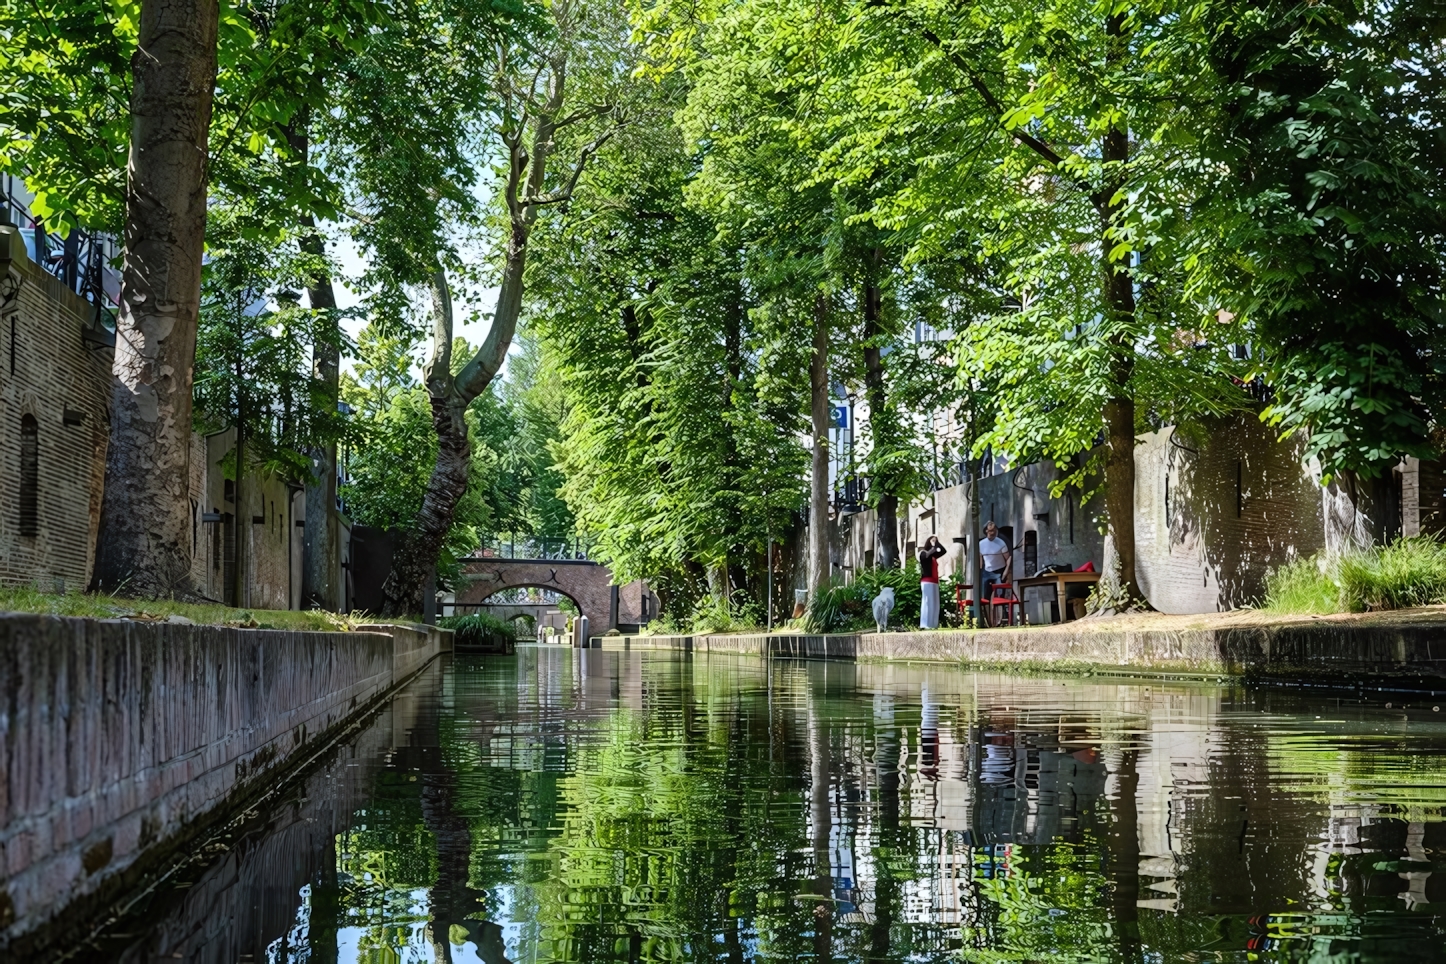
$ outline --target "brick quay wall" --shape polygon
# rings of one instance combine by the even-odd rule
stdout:
[[[57,921],[98,913],[141,885],[165,856],[276,783],[383,701],[392,691],[450,646],[450,633],[430,628],[379,626],[365,633],[319,633],[8,614],[0,616],[0,958],[20,959],[51,942]]]
[[[593,647],[604,649],[668,649],[693,653],[724,652],[779,657],[952,663],[966,668],[1035,673],[1075,674],[1112,673],[1141,677],[1240,679],[1254,683],[1418,691],[1446,694],[1446,606],[1383,613],[1309,617],[1276,617],[1250,611],[1182,616],[1155,614],[1061,624],[990,629],[811,635],[794,633],[661,636],[599,636],[590,640]]]

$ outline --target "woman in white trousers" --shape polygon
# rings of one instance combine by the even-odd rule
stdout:
[[[924,629],[938,629],[940,619],[939,558],[945,555],[947,551],[936,536],[930,536],[918,553],[921,573],[921,591],[922,599],[920,625]]]

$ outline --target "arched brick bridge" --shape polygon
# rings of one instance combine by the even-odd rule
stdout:
[[[610,570],[599,563],[583,560],[518,559],[491,557],[476,557],[464,560],[463,568],[468,584],[454,595],[458,604],[480,604],[499,591],[518,588],[542,588],[568,596],[589,620],[590,631],[602,634],[619,624],[637,624],[656,614],[656,604],[642,583],[636,582],[623,587],[614,587]]]

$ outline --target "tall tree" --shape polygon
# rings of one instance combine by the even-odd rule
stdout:
[[[454,325],[452,295],[440,242],[431,253],[429,289],[432,311],[432,348],[424,373],[439,442],[436,466],[416,520],[400,542],[383,589],[385,614],[416,612],[457,505],[467,485],[470,450],[464,415],[469,405],[491,384],[507,357],[521,310],[529,241],[542,210],[569,202],[587,161],[613,136],[619,117],[615,85],[626,74],[625,39],[615,24],[574,0],[548,6],[546,16],[551,35],[497,44],[491,121],[500,149],[503,172],[499,193],[503,209],[499,292],[489,332],[481,347],[454,375],[451,354]],[[424,266],[426,251],[414,247],[414,267]],[[553,164],[554,152],[561,154],[561,176]]]
[[[1440,451],[1438,432],[1446,399],[1442,320],[1446,271],[1446,154],[1439,121],[1446,106],[1446,16],[1439,4],[1390,4],[1329,0],[1324,2],[1210,3],[1176,42],[1190,49],[1213,82],[1210,103],[1183,120],[1207,161],[1192,168],[1189,186],[1198,200],[1189,227],[1189,281],[1209,307],[1237,315],[1258,373],[1272,392],[1266,417],[1289,435],[1303,435],[1305,456],[1317,459],[1324,475],[1378,476],[1403,456],[1431,457]]]
[[[832,575],[830,556],[831,528],[829,497],[830,479],[830,438],[833,422],[831,415],[829,369],[830,309],[828,297],[820,293],[815,299],[811,336],[812,348],[809,365],[811,449],[808,550],[808,587],[811,595],[827,587]]]
[[[218,0],[146,0],[141,4],[137,49],[132,68],[131,133],[126,194],[125,255],[117,329],[109,448],[94,577],[96,587],[147,596],[189,592],[191,519],[188,495],[191,431],[192,386],[207,205],[208,144],[217,61]]]
[[[556,463],[566,479],[562,494],[617,579],[646,578],[660,594],[669,615],[685,622],[705,599],[712,612],[766,598],[767,543],[790,535],[803,496],[802,393],[790,377],[807,366],[807,348],[780,337],[782,319],[758,309],[749,292],[737,239],[720,233],[718,221],[686,202],[684,192],[698,162],[671,121],[686,88],[680,75],[644,87],[615,148],[592,167],[568,217],[543,225],[534,244],[535,272],[528,309],[568,401]]]
[[[1225,350],[1231,338],[1224,325],[1206,335],[1200,308],[1183,297],[1171,225],[1183,219],[1176,174],[1190,154],[1169,132],[1206,86],[1165,37],[1196,12],[1167,4],[1112,5],[1076,0],[1040,4],[993,3],[964,11],[904,0],[898,3],[853,5],[840,56],[852,69],[824,74],[841,109],[821,125],[833,134],[833,147],[820,155],[822,172],[846,184],[863,183],[885,171],[908,171],[872,194],[868,218],[901,234],[905,263],[917,270],[962,259],[996,273],[993,285],[974,286],[971,310],[961,313],[955,348],[961,381],[987,389],[993,409],[974,440],[977,455],[987,448],[1018,463],[1047,457],[1067,470],[1067,482],[1081,485],[1095,467],[1104,468],[1109,540],[1108,605],[1117,608],[1144,605],[1135,570],[1133,523],[1135,433],[1150,424],[1241,407],[1249,401],[1229,380],[1236,369]],[[1082,469],[1076,456],[1094,450]]]

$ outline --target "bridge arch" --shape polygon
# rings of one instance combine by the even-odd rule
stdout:
[[[478,605],[496,593],[508,589],[539,588],[556,592],[572,600],[582,614],[588,616],[590,632],[605,633],[616,624],[618,616],[610,571],[604,565],[584,560],[529,560],[486,557],[464,559],[463,571],[467,583],[454,594],[457,604]]]

